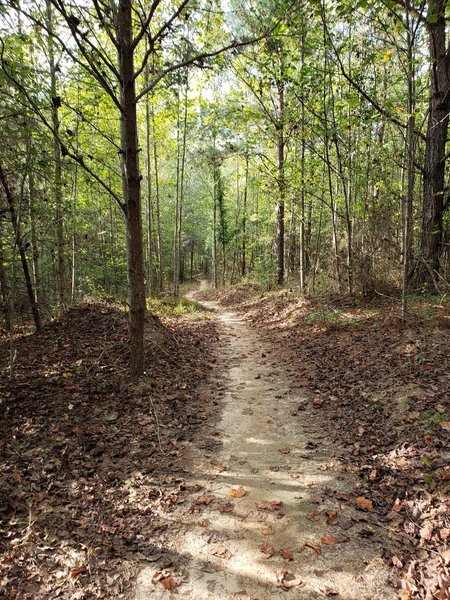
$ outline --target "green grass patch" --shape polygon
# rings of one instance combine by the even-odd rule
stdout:
[[[150,312],[160,317],[164,317],[181,316],[204,312],[204,308],[196,302],[190,299],[180,296],[181,297],[167,296],[161,296],[147,299],[147,307]]]

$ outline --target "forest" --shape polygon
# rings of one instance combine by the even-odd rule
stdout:
[[[196,600],[311,598],[442,600],[450,597],[449,440],[450,433],[449,308],[450,276],[450,3],[441,0],[0,0],[0,465],[0,596],[7,598],[123,598],[137,600],[181,593]]]

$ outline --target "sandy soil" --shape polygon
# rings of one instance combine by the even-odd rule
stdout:
[[[155,572],[164,565],[143,565],[129,600],[167,598],[172,595],[194,600],[230,600],[236,598],[251,600],[306,599],[333,597],[349,600],[394,599],[398,594],[389,584],[389,574],[381,557],[386,541],[374,515],[356,509],[355,500],[358,496],[357,483],[333,457],[333,444],[321,435],[320,414],[306,403],[304,388],[286,377],[277,359],[277,349],[271,347],[241,318],[210,303],[208,307],[216,311],[223,333],[217,352],[217,359],[205,395],[211,403],[221,408],[221,418],[217,430],[202,432],[202,438],[186,445],[188,474],[184,474],[191,495],[171,516],[166,544],[175,560],[168,567],[183,576],[183,583],[169,593],[160,582],[152,583]],[[241,485],[246,495],[234,498],[232,490],[239,490]],[[295,586],[287,590],[281,586],[294,578]]]

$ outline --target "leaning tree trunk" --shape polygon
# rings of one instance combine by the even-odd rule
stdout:
[[[122,182],[125,205],[127,238],[127,260],[129,296],[130,362],[130,375],[134,379],[142,375],[144,366],[144,345],[145,293],[142,236],[140,182],[141,178],[139,171],[136,98],[134,63],[134,49],[132,43],[132,19],[131,0],[120,0],[117,27],[118,58],[121,87],[121,115],[120,126],[122,169]]]
[[[423,186],[423,214],[421,244],[421,252],[423,260],[433,269],[439,272],[443,235],[445,160],[445,150],[449,120],[450,100],[450,56],[447,51],[446,44],[445,0],[428,0],[428,24],[430,51],[430,86],[429,109],[424,167]],[[419,277],[420,283],[429,283],[430,271],[424,266],[419,271]]]

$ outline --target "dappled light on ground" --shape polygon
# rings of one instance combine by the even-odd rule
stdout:
[[[343,472],[326,443],[317,443],[313,423],[307,410],[297,411],[306,404],[303,390],[284,377],[282,370],[270,357],[272,350],[234,314],[226,312],[219,317],[228,339],[220,348],[217,372],[213,373],[205,394],[213,401],[223,398],[222,419],[215,429],[203,432],[207,442],[188,445],[186,482],[197,491],[188,496],[188,505],[180,505],[178,515],[179,524],[167,540],[173,561],[162,582],[173,573],[179,594],[193,600],[230,600],[237,598],[268,600],[285,598],[286,590],[292,589],[296,598],[321,598],[334,595],[347,600],[387,599],[396,597],[396,592],[389,584],[389,572],[382,559],[383,544],[376,520],[355,503],[355,481]],[[166,592],[152,565],[143,568],[138,578],[133,600],[164,597]],[[371,544],[366,543],[365,531],[370,530]]]

